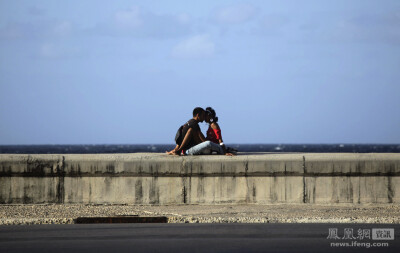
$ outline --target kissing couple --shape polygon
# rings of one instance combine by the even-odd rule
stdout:
[[[221,130],[218,124],[218,118],[214,109],[208,106],[205,111],[202,107],[196,107],[193,111],[193,118],[188,121],[178,129],[175,138],[176,147],[173,150],[165,152],[170,155],[209,155],[215,153],[229,156],[233,156],[238,151],[231,148],[228,148],[224,145],[221,134]],[[207,131],[207,137],[204,136],[200,128],[198,123],[205,121],[210,125]]]

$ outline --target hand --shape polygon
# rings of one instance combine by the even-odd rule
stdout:
[[[229,156],[235,156],[235,154],[231,153],[227,153],[224,155]]]

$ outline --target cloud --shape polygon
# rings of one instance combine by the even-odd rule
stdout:
[[[127,10],[119,11],[115,14],[115,21],[117,26],[127,27],[132,28],[136,28],[142,25],[143,22],[141,16],[140,9],[138,6],[134,6]]]
[[[290,19],[286,16],[282,14],[278,13],[270,13],[272,14],[264,15],[258,22],[258,24],[254,30],[253,28],[253,32],[258,35],[265,36],[279,37],[288,35],[286,31],[289,26],[290,28]]]
[[[45,12],[44,10],[39,8],[35,6],[30,6],[32,7],[29,7],[27,11],[29,12],[27,13],[33,16],[42,16],[46,13]]]
[[[372,43],[376,42],[394,44],[400,45],[400,12],[389,12],[391,13],[367,15],[366,14],[343,19],[338,22],[333,26],[331,34],[326,36],[334,41],[345,42],[363,42]]]
[[[22,39],[22,38],[27,36],[27,33],[23,31],[25,30],[29,30],[24,28],[27,26],[24,24],[13,22],[5,25],[4,27],[0,27],[0,38],[3,39]]]
[[[72,26],[70,22],[64,21],[59,23],[58,23],[54,25],[53,32],[54,35],[57,36],[63,37],[68,36],[71,34],[72,30]]]
[[[72,58],[81,56],[81,53],[79,49],[68,44],[69,43],[64,43],[44,42],[46,43],[42,43],[39,49],[39,57],[45,59],[52,59],[50,60],[59,59]]]
[[[171,52],[171,56],[175,58],[187,59],[194,58],[205,58],[213,56],[215,51],[215,45],[210,39],[208,34],[204,34],[202,35],[196,35],[185,40],[176,45]]]
[[[46,43],[42,45],[40,49],[40,55],[45,58],[56,58],[60,56],[60,52],[58,48],[53,44],[49,43]]]
[[[52,20],[43,20],[29,23],[15,22],[9,22],[4,26],[0,28],[0,38],[13,40],[14,39],[39,39],[60,38],[64,38],[71,35],[74,29],[71,23],[66,21]]]
[[[174,38],[182,36],[186,36],[192,32],[192,19],[188,14],[182,13],[174,15],[158,14],[153,13],[137,6],[133,6],[129,8],[116,11],[109,19],[88,28],[82,28],[66,20],[50,19],[31,19],[31,22],[10,22],[0,26],[0,39],[41,39],[64,38],[76,35],[83,36],[90,35],[99,36],[149,38],[163,39],[168,38]],[[34,6],[27,11],[34,13],[31,15],[38,15],[42,12]]]
[[[240,24],[248,21],[253,18],[255,13],[255,9],[252,5],[246,4],[237,4],[239,5],[235,5],[219,9],[215,14],[215,20],[220,24],[224,24],[231,25]]]
[[[159,39],[183,36],[189,34],[191,31],[191,20],[189,14],[180,14],[174,15],[156,14],[145,10],[138,6],[132,6],[132,7],[124,10],[120,10],[115,13],[113,20],[109,20],[105,23],[99,23],[94,27],[85,31],[89,34],[95,35],[116,36],[125,36],[141,38],[155,38]]]
[[[261,25],[263,29],[268,30],[275,30],[280,29],[289,23],[289,19],[285,16],[280,14],[274,13],[275,14],[271,14],[264,16],[261,22]]]
[[[379,13],[365,13],[357,15],[352,14],[342,15],[337,15],[329,16],[325,13],[316,15],[311,19],[297,27],[297,41],[309,43],[313,43],[317,42],[321,43],[379,43],[395,45],[400,45],[400,11],[391,11],[393,12]]]
[[[189,16],[187,13],[180,13],[182,14],[178,14],[177,17],[180,23],[183,24],[189,24],[191,20],[190,14]]]

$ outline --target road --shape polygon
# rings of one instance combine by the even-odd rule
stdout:
[[[50,225],[12,226],[0,226],[0,251],[9,253],[18,252],[94,252],[98,253],[105,252],[227,252],[353,252],[400,252],[400,225],[380,224],[296,224],[269,223],[271,224],[134,224]],[[353,236],[357,236],[358,230],[371,232],[373,228],[394,228],[394,240],[374,240],[366,238],[352,240],[350,239],[328,239],[335,231],[340,238],[345,236],[345,231],[353,230]],[[330,242],[346,242],[350,244],[353,240],[366,245],[347,247],[331,247]],[[372,247],[372,243],[389,243],[388,247]],[[369,242],[371,248],[366,248]]]

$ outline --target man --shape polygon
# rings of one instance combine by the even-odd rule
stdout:
[[[205,112],[203,108],[197,107],[193,110],[193,118],[184,124],[181,129],[178,130],[176,141],[176,147],[172,150],[166,153],[170,155],[179,155],[183,152],[183,155],[190,155],[211,154],[212,152],[216,152],[219,154],[224,154],[229,155],[222,148],[221,146],[212,142],[206,140],[206,139],[202,133],[198,124],[199,122],[203,122],[205,119]]]
[[[166,153],[168,154],[175,155],[180,155],[183,150],[185,154],[185,151],[205,141],[207,141],[201,131],[198,123],[204,121],[205,117],[205,110],[200,107],[196,107],[193,111],[193,118],[191,119],[183,125],[181,135],[183,139],[181,143],[177,143],[176,148]]]

